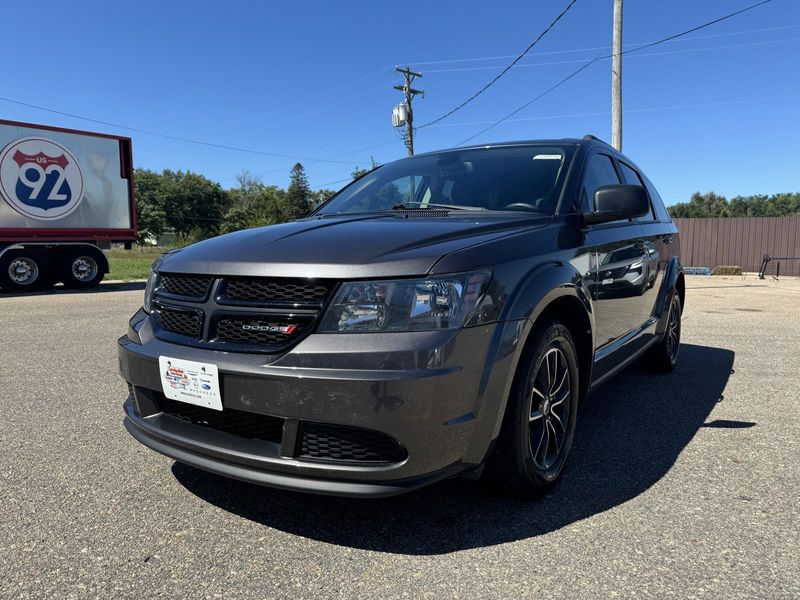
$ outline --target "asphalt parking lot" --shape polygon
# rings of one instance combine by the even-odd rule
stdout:
[[[512,501],[473,481],[454,480],[405,496],[372,502],[293,494],[226,480],[179,464],[139,446],[123,429],[121,406],[127,390],[117,374],[116,340],[142,299],[140,284],[106,285],[97,293],[54,292],[0,299],[0,596],[8,597],[430,597],[760,597],[800,597],[800,281],[691,277],[688,286],[680,364],[674,374],[655,376],[633,367],[591,397],[580,416],[576,444],[563,482],[549,497],[533,502]]]

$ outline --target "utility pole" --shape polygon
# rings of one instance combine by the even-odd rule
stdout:
[[[620,152],[622,149],[622,41],[623,19],[623,0],[613,0],[613,32],[612,55],[612,146]]]
[[[405,125],[406,129],[404,140],[409,156],[413,156],[414,152],[413,129],[413,120],[412,101],[414,96],[418,94],[424,94],[424,91],[415,89],[411,87],[412,82],[417,78],[421,78],[422,74],[411,71],[409,66],[405,68],[397,67],[394,70],[404,76],[404,84],[392,86],[397,90],[404,92],[405,96],[405,100],[404,104],[398,105],[393,111],[393,126],[396,128]]]

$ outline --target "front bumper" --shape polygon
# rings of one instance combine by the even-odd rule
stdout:
[[[119,340],[120,372],[133,392],[125,405],[125,426],[134,438],[147,446],[178,461],[236,479],[280,488],[335,495],[379,497],[401,493],[479,466],[499,426],[509,374],[515,336],[501,333],[518,329],[499,323],[455,331],[373,334],[313,334],[282,355],[237,354],[171,344],[154,337],[147,319],[132,319],[136,342],[126,335]],[[279,440],[268,441],[236,435],[189,422],[159,411],[161,388],[157,359],[161,355],[213,363],[219,367],[224,410],[240,411],[282,419],[283,431]],[[305,459],[297,454],[298,440],[306,423],[353,427],[380,433],[398,442],[405,451],[401,460],[387,463]]]

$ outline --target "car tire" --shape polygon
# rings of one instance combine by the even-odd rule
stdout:
[[[677,364],[680,347],[682,305],[679,295],[675,293],[670,303],[666,330],[661,340],[645,354],[644,359],[645,365],[654,371],[666,373],[672,371]]]
[[[561,477],[574,437],[579,397],[579,372],[575,345],[569,330],[561,322],[549,321],[537,326],[524,351],[517,370],[498,439],[487,464],[487,478],[516,495],[527,497],[538,497],[550,490]]]
[[[60,266],[60,278],[65,287],[75,289],[96,287],[102,280],[104,276],[103,263],[94,251],[88,250],[80,250],[78,251],[70,252],[64,259]]]
[[[38,291],[51,286],[53,282],[50,266],[41,253],[24,250],[11,250],[0,256],[0,287],[5,291],[13,292],[18,291]]]

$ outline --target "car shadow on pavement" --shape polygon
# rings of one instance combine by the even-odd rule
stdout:
[[[668,472],[675,460],[705,422],[716,403],[722,400],[726,384],[733,371],[734,352],[726,349],[683,344],[678,368],[668,375],[654,375],[634,365],[588,398],[579,417],[575,444],[562,481],[549,495],[535,501],[512,498],[479,482],[463,480],[446,481],[415,492],[386,499],[364,500],[319,496],[275,490],[231,480],[175,462],[173,474],[186,489],[213,505],[274,529],[336,545],[403,554],[430,555],[509,542],[544,534],[610,509],[645,492]],[[704,429],[706,435],[715,435],[714,429]]]

